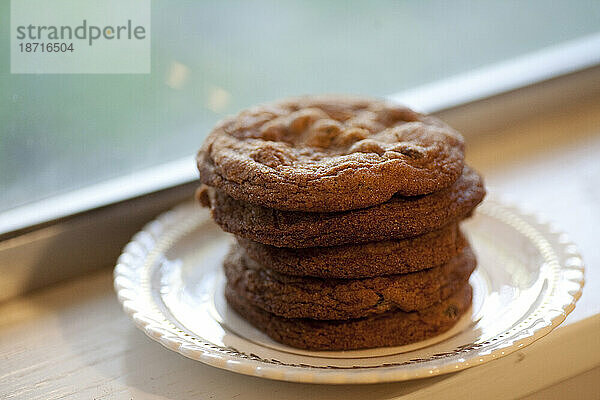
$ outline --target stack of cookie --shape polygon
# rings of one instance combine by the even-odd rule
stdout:
[[[462,136],[437,119],[380,100],[331,96],[298,98],[252,108],[219,123],[208,137],[198,155],[198,167],[203,185],[196,194],[200,202],[210,208],[214,220],[226,231],[235,234],[236,240],[223,264],[227,278],[226,297],[230,306],[251,323],[276,340],[295,347],[318,350],[342,350],[401,345],[423,340],[449,330],[470,307],[472,292],[467,280],[476,266],[476,259],[458,225],[483,199],[485,191],[481,177],[464,163],[464,148]]]

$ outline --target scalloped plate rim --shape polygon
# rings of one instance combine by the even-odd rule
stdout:
[[[570,301],[560,305],[561,311],[548,320],[547,324],[537,329],[533,327],[528,330],[529,335],[509,342],[504,346],[499,346],[503,341],[497,342],[497,348],[486,354],[476,354],[457,362],[443,363],[443,359],[429,360],[423,363],[441,362],[431,368],[407,369],[397,366],[360,367],[327,369],[314,366],[285,365],[266,363],[262,360],[240,357],[194,337],[174,331],[155,319],[157,310],[150,310],[146,301],[151,300],[152,294],[132,282],[131,276],[135,276],[130,263],[140,262],[148,257],[155,247],[147,248],[149,236],[162,234],[168,222],[191,208],[190,202],[183,203],[164,213],[145,225],[131,240],[125,247],[117,262],[114,272],[114,286],[119,302],[138,328],[165,347],[191,359],[219,368],[247,375],[292,382],[340,384],[356,384],[398,381],[430,377],[458,371],[488,362],[508,355],[531,344],[549,333],[562,323],[573,309],[581,296],[584,283],[584,270],[583,261],[574,244],[569,241],[565,233],[559,231],[550,223],[533,213],[524,213],[518,206],[494,199],[487,198],[483,204],[491,204],[523,217],[533,217],[536,226],[545,228],[545,234],[561,235],[561,250],[570,247],[569,259],[577,260],[572,267],[561,265],[561,270],[567,269],[580,272],[579,277],[568,281],[578,284],[578,288],[568,293]]]

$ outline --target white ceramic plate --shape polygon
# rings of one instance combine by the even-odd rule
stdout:
[[[479,264],[470,281],[474,291],[472,310],[450,332],[430,340],[408,346],[344,352],[313,352],[295,349],[275,342],[247,323],[228,307],[223,297],[224,278],[220,267],[231,238],[210,221],[207,211],[194,204],[184,204],[162,215],[139,232],[126,247],[115,269],[115,287],[124,309],[145,333],[165,346],[185,356],[213,366],[245,374],[288,381],[323,383],[365,383],[406,380],[447,373],[482,364],[511,353],[530,344],[551,331],[573,310],[582,290],[584,279],[583,264],[575,246],[562,234],[534,216],[521,213],[515,208],[488,199],[463,227],[478,257]]]

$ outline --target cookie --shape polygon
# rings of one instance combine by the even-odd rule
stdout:
[[[424,310],[410,312],[392,311],[365,318],[333,321],[323,321],[308,319],[283,318],[267,312],[250,304],[234,290],[228,286],[225,291],[226,299],[232,308],[258,329],[264,332],[274,340],[293,347],[311,350],[351,350],[367,348],[398,346],[418,342],[438,335],[450,329],[470,308],[472,296],[472,287],[467,283],[447,299]]]
[[[476,259],[470,247],[464,247],[460,253],[443,266],[412,273],[360,279],[327,279],[291,276],[278,273],[263,267],[246,256],[240,247],[234,245],[223,263],[228,285],[251,304],[276,315],[288,318],[308,318],[322,320],[333,320],[357,318],[378,314],[397,309],[408,312],[427,308],[449,296],[466,283],[476,266]]]
[[[280,210],[317,212],[340,211],[367,207],[385,202],[395,194],[411,196],[431,193],[450,186],[462,173],[464,158],[463,137],[438,119],[417,113],[407,108],[379,100],[339,96],[302,97],[254,107],[219,123],[208,136],[196,158],[202,183],[218,188],[236,200]]]
[[[327,247],[297,248],[284,248],[267,245],[237,236],[236,240],[250,258],[267,268],[280,273],[298,276],[309,276],[325,278],[361,278],[414,272],[442,265],[455,256],[465,243],[465,239],[458,228],[458,224],[451,224],[438,230],[418,236],[401,240],[387,240],[375,242]]]
[[[316,213],[283,211],[267,208],[236,200],[223,192],[203,185],[197,192],[198,199],[204,206],[210,206],[213,219],[227,232],[262,243],[278,247],[300,248],[362,243],[405,238],[421,235],[459,221],[468,215],[482,200],[485,194],[482,178],[472,168],[466,167],[461,177],[448,188],[425,196],[408,197],[396,196],[384,203],[364,209],[330,213]]]

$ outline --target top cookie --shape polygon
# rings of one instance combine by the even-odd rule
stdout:
[[[197,161],[201,182],[219,188],[235,199],[280,210],[321,212],[350,210],[383,203],[396,194],[407,196],[427,194],[450,186],[460,175],[463,169],[464,147],[462,136],[439,120],[381,100],[336,96],[302,97],[251,108],[219,123],[208,136],[197,156]]]

